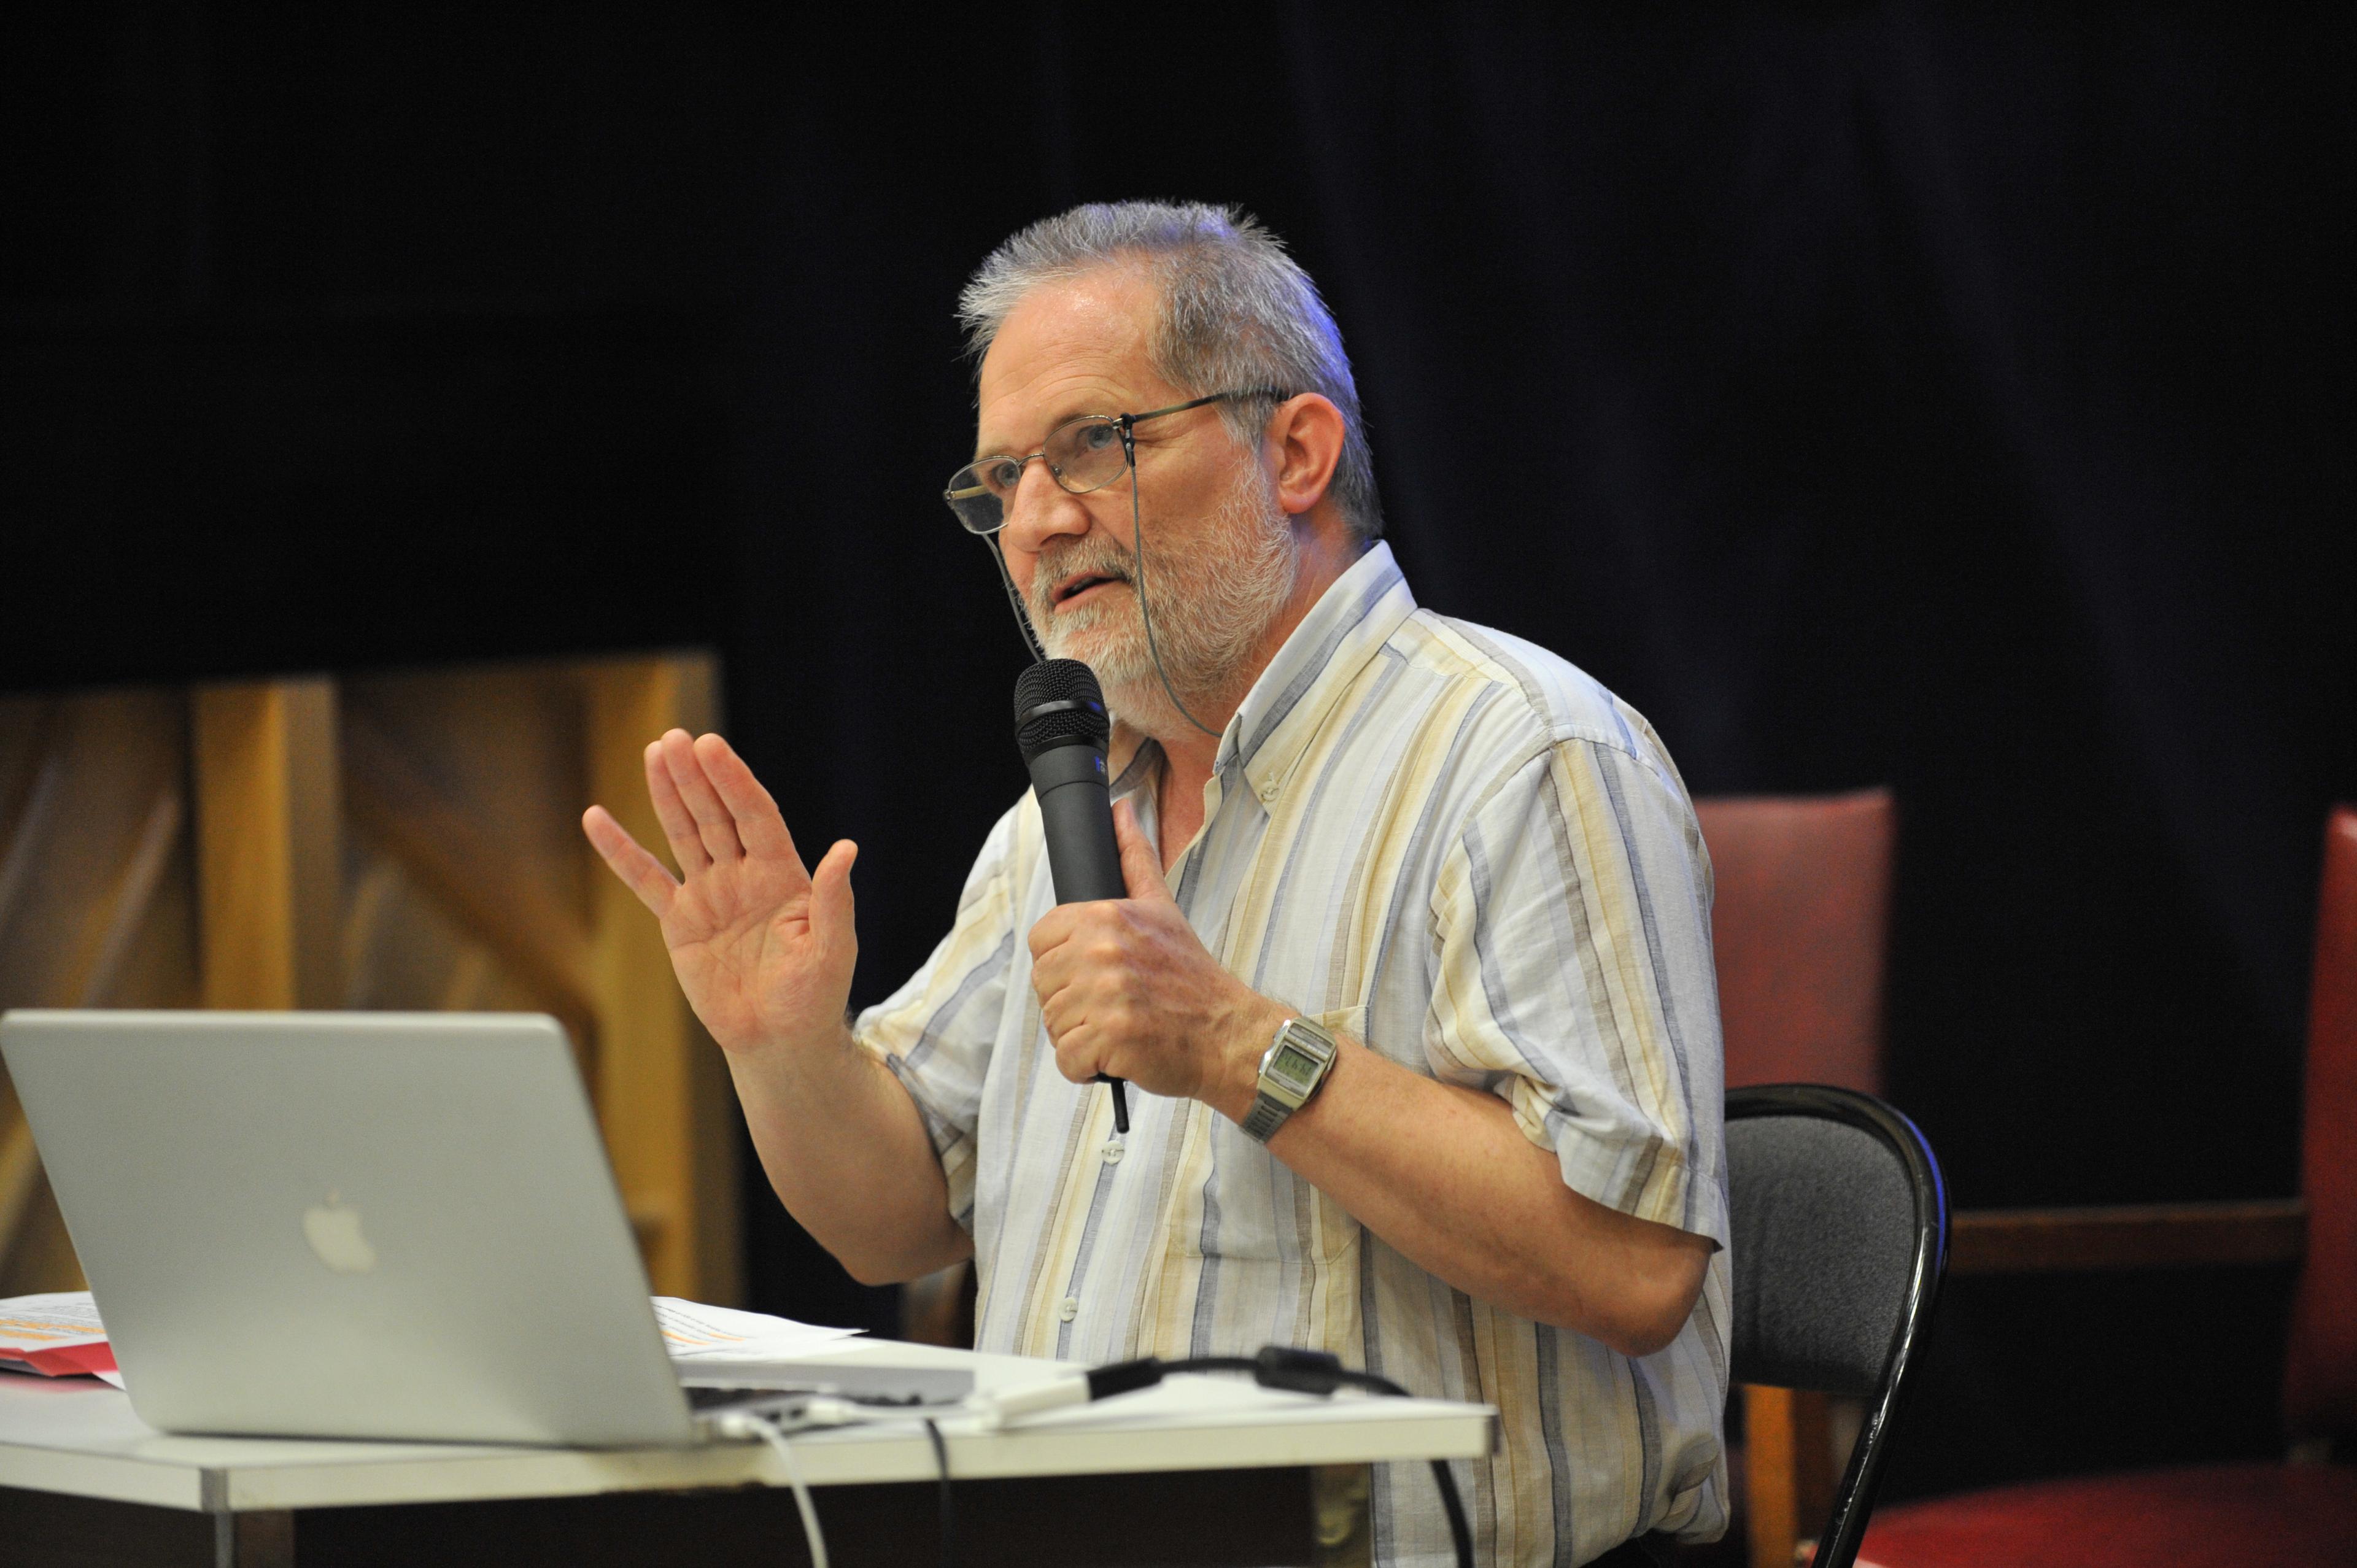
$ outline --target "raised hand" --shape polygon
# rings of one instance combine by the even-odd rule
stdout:
[[[608,865],[658,918],[683,991],[716,1043],[735,1054],[840,1035],[856,953],[849,875],[857,851],[848,840],[834,843],[813,873],[806,869],[774,800],[724,739],[673,729],[645,750],[646,775],[654,810],[683,876],[676,878],[600,805],[584,814],[583,831]]]

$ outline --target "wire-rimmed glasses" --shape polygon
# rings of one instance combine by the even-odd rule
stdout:
[[[979,458],[952,473],[942,497],[963,527],[980,537],[994,534],[1006,525],[1007,510],[1028,464],[1040,459],[1060,489],[1074,495],[1086,494],[1110,484],[1135,463],[1134,427],[1146,421],[1224,401],[1264,397],[1282,403],[1288,394],[1271,387],[1219,392],[1147,413],[1082,415],[1067,421],[1051,431],[1039,449],[1027,456],[995,456]]]

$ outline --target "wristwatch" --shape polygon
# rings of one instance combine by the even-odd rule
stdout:
[[[1258,1094],[1241,1127],[1254,1140],[1265,1143],[1317,1092],[1334,1061],[1338,1048],[1334,1036],[1323,1027],[1298,1017],[1289,1017],[1277,1029],[1271,1046],[1262,1058],[1258,1078]]]

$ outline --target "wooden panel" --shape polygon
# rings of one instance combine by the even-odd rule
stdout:
[[[530,860],[482,829],[475,796],[457,794],[370,716],[368,708],[355,704],[345,726],[348,798],[354,827],[368,836],[475,941],[515,971],[544,1008],[560,1017],[586,1053],[594,1051],[597,1002],[588,938],[579,913],[550,897]],[[354,890],[353,916],[363,921],[380,913],[369,901],[366,883]],[[528,795],[556,781],[529,778],[511,780],[510,793]],[[566,788],[556,801],[544,801],[545,814],[563,814],[575,791]],[[480,987],[467,984],[462,969],[448,990],[461,998]]]
[[[1959,1211],[1953,1216],[1949,1272],[1954,1275],[2282,1263],[2298,1261],[2305,1246],[2306,1208],[2298,1198],[2244,1201],[2029,1209]]]
[[[8,1259],[15,1252],[17,1240],[25,1232],[25,1222],[42,1185],[41,1167],[30,1130],[18,1109],[11,1103],[9,1119],[0,1126],[0,1262]]]
[[[659,1292],[683,1294],[698,1285],[709,1299],[733,1300],[738,1289],[733,1098],[718,1052],[684,1004],[657,923],[628,888],[601,870],[590,890],[599,1014],[608,1045],[598,1059],[597,1100],[618,1176],[647,1246],[650,1273]],[[663,844],[646,790],[642,759],[645,745],[675,725],[699,733],[712,726],[716,703],[712,667],[700,658],[603,660],[585,671],[589,793],[645,844]]]
[[[215,684],[199,688],[0,699],[0,1004],[542,1010],[556,1015],[576,1040],[629,1207],[659,1290],[727,1303],[739,1293],[734,1106],[719,1060],[679,996],[656,926],[598,865],[577,826],[587,801],[599,797],[653,842],[638,752],[662,727],[712,723],[715,681],[708,658],[683,656]],[[0,1079],[0,1294],[79,1285],[80,1276],[18,1109]]]
[[[1745,1455],[1748,1560],[1752,1568],[1792,1568],[1799,1542],[1820,1532],[1829,1514],[1834,1495],[1833,1439],[1826,1396],[1813,1391],[1742,1385]]]
[[[199,686],[193,694],[192,771],[196,780],[203,1004],[224,1008],[333,1007],[340,998],[338,916],[340,900],[339,812],[334,692],[324,678]]]
[[[132,690],[0,701],[0,1005],[189,1005],[196,995],[193,868],[186,826],[187,700],[178,693]],[[80,1286],[82,1278],[17,1104],[0,1080],[0,1295]]]

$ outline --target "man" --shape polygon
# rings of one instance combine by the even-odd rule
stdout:
[[[1496,1403],[1505,1440],[1492,1462],[1457,1467],[1485,1562],[1582,1563],[1646,1530],[1708,1537],[1722,1530],[1728,1276],[1707,865],[1682,783],[1644,720],[1562,660],[1523,642],[1417,609],[1385,544],[1348,361],[1315,286],[1255,223],[1211,208],[1139,203],[1080,209],[1020,232],[984,263],[962,302],[980,360],[977,457],[950,486],[962,521],[988,534],[1047,650],[1092,666],[1117,721],[1109,762],[1128,899],[1057,907],[1032,799],[1000,820],[968,879],[952,931],[915,978],[845,1029],[855,943],[847,842],[806,873],[773,801],[720,738],[673,732],[648,748],[648,779],[681,879],[593,807],[584,825],[604,857],[660,917],[684,991],[725,1052],[767,1173],[794,1217],[864,1281],[902,1281],[973,1255],[981,1348],[1083,1360],[1251,1352],[1270,1341],[1327,1348],[1423,1393]],[[1448,1562],[1447,1530],[1431,1490],[1410,1474],[1377,1481],[1378,1560]],[[1263,1066],[1281,1036],[1313,1090],[1297,1110]],[[1129,1080],[1134,1124],[1118,1136],[1099,1072]]]

